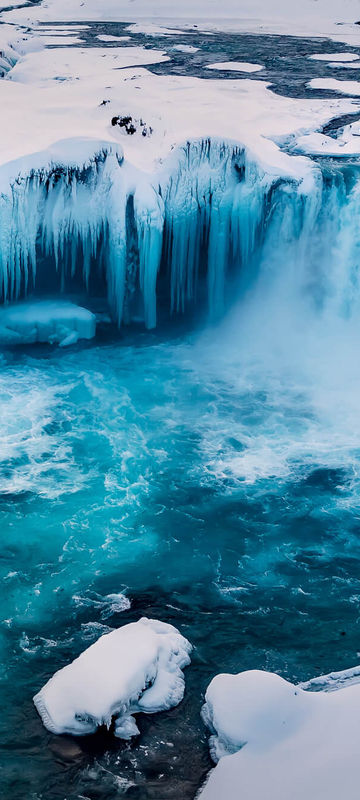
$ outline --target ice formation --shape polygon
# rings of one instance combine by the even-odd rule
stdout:
[[[133,714],[141,712],[149,714],[169,709],[181,702],[184,692],[184,678],[182,669],[190,663],[191,645],[173,626],[156,620],[142,618],[138,622],[129,624],[102,636],[70,664],[58,671],[47,683],[34,698],[35,705],[46,728],[54,734],[88,735],[94,733],[98,726],[104,725],[108,727],[115,721],[115,736],[128,740],[139,733]]]
[[[345,294],[345,286],[355,285],[357,235],[348,235],[357,223],[359,202],[359,183],[356,169],[327,165],[305,172],[305,179],[277,175],[259,165],[246,148],[233,142],[210,138],[194,140],[174,150],[155,177],[140,171],[124,160],[122,147],[114,143],[79,139],[60,143],[34,158],[32,172],[20,171],[0,197],[0,288],[3,302],[15,301],[42,287],[37,266],[40,256],[65,287],[67,276],[80,275],[86,288],[94,275],[104,276],[110,307],[118,324],[129,321],[141,311],[146,327],[155,328],[157,316],[157,292],[159,280],[172,312],[184,312],[206,296],[210,319],[219,318],[239,281],[246,287],[262,272],[262,263],[273,264],[274,281],[283,265],[285,281],[290,280],[289,263],[297,264],[293,284],[316,285],[316,302],[325,298],[342,313],[349,313],[356,300],[356,293]],[[316,242],[325,239],[332,243],[324,273]],[[349,273],[350,280],[339,282],[336,253],[340,252],[344,278]]]
[[[227,276],[249,266],[277,215],[271,208],[281,205],[289,218],[297,202],[299,225],[303,215],[304,201],[301,181],[280,180],[268,174],[248,157],[245,149],[234,143],[199,139],[180,147],[167,161],[156,179],[152,179],[124,162],[121,146],[107,142],[99,143],[93,153],[94,143],[74,140],[59,144],[48,153],[38,155],[29,174],[20,173],[0,199],[0,287],[3,302],[13,301],[23,297],[38,286],[37,260],[40,255],[49,259],[49,269],[59,272],[63,286],[67,275],[74,275],[80,266],[84,284],[88,287],[91,269],[105,275],[110,306],[117,323],[131,319],[132,308],[140,294],[145,324],[149,329],[156,325],[157,280],[165,261],[168,271],[163,278],[168,285],[171,311],[182,311],[196,300],[199,279],[206,277],[209,313],[214,319],[223,311]]]
[[[343,52],[338,53],[326,53],[314,54],[308,57],[311,60],[330,62],[351,62],[355,61],[359,59],[359,55],[355,53]]]
[[[360,689],[360,683],[352,683],[336,691],[306,691],[274,674],[254,670],[234,675],[217,675],[208,687],[202,713],[204,721],[213,733],[210,739],[210,751],[216,766],[199,796],[203,800],[217,800],[220,796],[230,800],[257,800],[265,795],[269,800],[304,800],[309,797],[319,800],[357,799],[360,774],[358,754]]]
[[[95,336],[96,328],[96,316],[89,310],[64,300],[45,300],[34,302],[24,302],[0,308],[0,344],[30,344],[38,342],[57,343],[63,346],[74,344],[80,339],[90,339]]]
[[[246,62],[229,61],[225,62],[217,62],[211,65],[207,65],[207,69],[212,70],[220,70],[240,72],[249,73],[253,73],[258,72],[264,69],[262,65]]]

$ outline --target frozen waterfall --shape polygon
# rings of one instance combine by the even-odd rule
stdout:
[[[357,300],[358,278],[360,184],[356,166],[312,165],[310,182],[266,173],[240,145],[208,139],[188,142],[173,152],[156,176],[141,173],[125,161],[120,147],[110,143],[75,140],[58,144],[50,153],[37,155],[28,170],[28,158],[3,168],[0,178],[0,254],[1,294],[3,302],[14,301],[42,288],[44,270],[39,274],[39,260],[45,262],[47,275],[53,271],[63,290],[69,277],[78,275],[87,290],[94,275],[102,276],[115,322],[129,322],[139,307],[147,329],[156,326],[157,288],[160,284],[172,312],[184,312],[206,297],[210,319],[218,319],[234,293],[258,280],[291,281],[294,290],[308,293],[319,306],[327,304],[341,314],[348,314]]]

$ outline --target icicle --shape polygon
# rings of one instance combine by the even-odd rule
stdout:
[[[104,263],[109,301],[117,324],[131,320],[132,298],[142,297],[145,325],[150,329],[156,325],[156,300],[159,271],[165,269],[171,312],[183,312],[197,301],[198,287],[207,280],[209,318],[218,318],[223,312],[229,292],[236,282],[238,290],[259,279],[288,282],[312,296],[314,304],[333,313],[348,315],[360,306],[360,222],[360,182],[355,167],[313,166],[313,180],[306,183],[266,174],[236,143],[205,139],[188,143],[174,152],[164,166],[159,186],[148,176],[126,165],[111,144],[103,146],[80,166],[57,163],[18,177],[0,196],[0,291],[4,303],[26,295],[37,283],[36,265],[38,253],[51,257],[64,286],[67,275],[74,277],[81,260],[84,285],[89,288],[92,269]],[[323,255],[325,242],[327,257]]]
[[[139,276],[140,288],[143,296],[145,324],[148,329],[156,328],[156,286],[162,251],[164,219],[164,208],[162,199],[155,191],[152,186],[142,184],[137,188],[134,198],[134,215],[138,238],[139,260]]]

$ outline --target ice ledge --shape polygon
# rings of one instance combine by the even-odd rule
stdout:
[[[96,319],[94,314],[87,309],[66,301],[61,300],[57,301],[44,300],[36,302],[24,302],[0,308],[0,345],[14,345],[31,344],[39,342],[53,344],[58,344],[63,347],[74,344],[80,339],[91,339],[95,336],[96,328]]]
[[[80,173],[101,159],[112,156],[120,167],[124,161],[124,155],[122,146],[112,141],[100,140],[89,137],[74,137],[57,141],[44,150],[38,151],[0,165],[0,192],[7,194],[11,186],[16,182],[24,181],[33,176],[49,175],[53,171],[62,169],[71,172]]]

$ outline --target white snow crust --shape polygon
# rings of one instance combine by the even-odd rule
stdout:
[[[131,37],[127,36],[117,36],[105,34],[101,34],[97,36],[97,40],[104,42],[118,42],[129,41]]]
[[[96,328],[96,316],[88,310],[73,303],[59,299],[19,303],[12,305],[0,307],[0,345],[31,344],[38,342],[54,344],[65,346],[76,343],[80,339],[90,339],[95,336]]]
[[[360,69],[360,62],[329,62],[327,66],[331,68],[351,69],[354,70]]]
[[[308,57],[311,60],[315,60],[329,62],[350,62],[355,61],[359,59],[359,55],[353,53],[343,52],[338,53],[328,53],[314,54]]]
[[[227,61],[229,62],[217,62],[213,64],[207,66],[206,68],[210,70],[223,70],[248,73],[253,73],[261,71],[264,67],[262,65],[245,62]]]
[[[217,675],[207,689],[202,715],[205,722],[213,733],[210,739],[210,751],[216,766],[199,796],[203,800],[258,800],[263,797],[270,800],[337,800],[341,797],[351,800],[357,800],[359,795],[360,765],[358,754],[358,744],[360,732],[360,693],[359,668],[347,672],[348,685],[335,691],[307,691],[286,681],[277,675],[256,670],[233,675]],[[322,688],[340,679],[340,672],[319,680]],[[305,688],[317,688],[316,682],[312,681]]]
[[[356,97],[360,96],[360,82],[349,80],[340,80],[333,78],[313,78],[308,84],[311,89],[318,89],[329,90],[343,94]]]
[[[169,709],[181,702],[184,692],[184,678],[182,669],[190,663],[191,645],[173,626],[156,620],[142,618],[138,622],[128,624],[101,637],[74,661],[57,672],[34,698],[35,705],[46,728],[54,734],[88,735],[95,732],[98,726],[105,725],[109,728],[113,719],[115,720],[115,736],[128,740],[139,733],[133,714],[141,712],[150,714]]]

